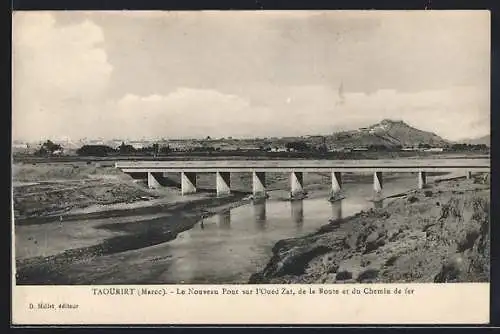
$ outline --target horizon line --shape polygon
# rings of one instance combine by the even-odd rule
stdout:
[[[55,141],[62,141],[65,137],[72,141],[92,140],[113,141],[146,141],[179,140],[207,140],[207,136],[212,140],[246,140],[255,139],[253,140],[275,138],[275,139],[298,138],[321,136],[322,137],[330,136],[342,132],[349,132],[371,127],[380,124],[385,121],[388,121],[396,123],[401,122],[414,129],[436,135],[448,142],[457,142],[478,139],[488,136],[491,136],[491,130],[482,135],[473,137],[461,137],[463,138],[453,140],[445,137],[436,132],[424,130],[418,128],[412,125],[403,119],[399,118],[383,118],[379,121],[362,127],[347,129],[341,129],[328,133],[318,132],[314,134],[282,135],[280,136],[276,135],[244,136],[230,135],[214,137],[208,135],[203,137],[199,136],[189,137],[162,137],[158,136],[154,137],[150,137],[144,136],[131,138],[127,137],[117,138],[118,137],[108,138],[102,136],[90,137],[85,136],[77,138],[73,138],[69,136],[63,135],[42,136],[38,139],[32,140],[11,137],[11,142],[18,141],[25,143],[29,143],[40,142],[48,140]]]

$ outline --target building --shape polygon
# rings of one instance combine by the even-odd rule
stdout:
[[[433,147],[433,148],[426,149],[423,151],[428,152],[443,152],[444,150],[444,148]]]

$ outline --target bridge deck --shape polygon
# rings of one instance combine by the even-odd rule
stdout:
[[[268,160],[222,161],[218,160],[214,161],[126,161],[118,162],[114,165],[125,172],[131,173],[146,172],[249,172],[322,172],[338,171],[343,172],[416,172],[420,171],[433,172],[448,172],[466,170],[473,172],[490,172],[490,159],[394,159],[392,160]]]

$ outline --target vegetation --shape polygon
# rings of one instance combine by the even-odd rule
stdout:
[[[61,145],[53,143],[51,140],[47,140],[46,142],[41,145],[41,146],[35,153],[36,156],[51,156],[53,155],[57,152],[62,152],[63,149],[62,149]]]
[[[102,145],[84,145],[75,152],[80,156],[92,156],[101,157],[106,156],[111,153],[115,152],[116,151],[112,148],[108,146]]]
[[[485,151],[489,150],[488,146],[485,144],[463,144],[459,143],[461,144],[454,144],[449,147],[449,150],[458,152],[469,151]]]
[[[295,142],[290,142],[285,145],[285,146],[288,151],[292,151],[291,150],[300,152],[309,151],[311,150],[311,148],[306,142],[302,141],[293,141]]]
[[[157,156],[161,154],[165,155],[171,152],[169,145],[160,147],[157,143],[144,147],[137,149],[133,146],[122,141],[122,144],[115,149],[109,146],[103,145],[84,145],[75,152],[80,156],[93,156],[102,157],[112,155],[124,156],[129,155],[150,155]]]

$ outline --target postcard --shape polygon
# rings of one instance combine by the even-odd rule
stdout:
[[[12,276],[12,321],[14,325],[149,324],[485,324],[489,322],[490,256],[490,13],[486,11],[327,11],[263,11],[17,11],[13,12],[12,115]]]

